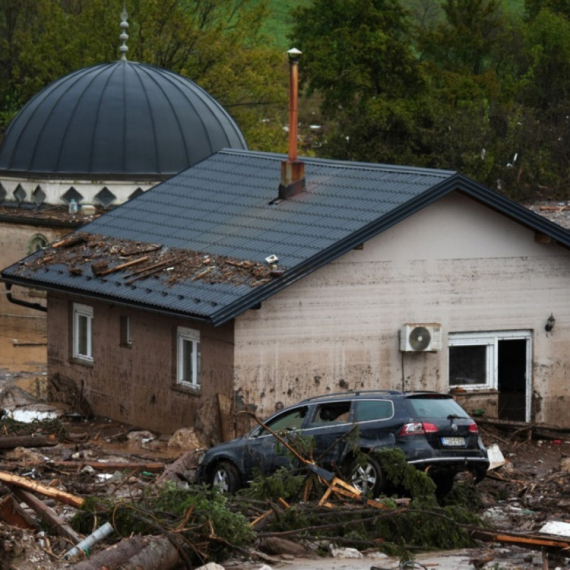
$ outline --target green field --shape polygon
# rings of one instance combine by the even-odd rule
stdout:
[[[307,6],[311,4],[312,0],[269,0],[269,5],[270,15],[264,26],[263,31],[276,45],[285,50],[293,46],[289,45],[288,35],[290,32],[292,20],[291,15],[292,10],[299,6]],[[506,10],[515,14],[522,15],[524,11],[524,0],[504,0],[504,5]],[[402,4],[412,9],[417,5],[418,0],[402,0]]]

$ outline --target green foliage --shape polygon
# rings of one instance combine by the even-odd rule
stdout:
[[[397,0],[315,0],[312,5],[296,11],[292,38],[295,45],[304,52],[302,63],[302,77],[306,77],[310,93],[318,89],[323,97],[323,109],[329,118],[342,114],[342,109],[361,105],[371,98],[384,97],[389,99],[420,87],[421,79],[411,46],[409,13],[403,9]]]
[[[296,473],[283,467],[269,476],[264,476],[259,472],[255,474],[250,486],[239,491],[239,495],[245,497],[258,500],[274,500],[281,498],[289,502],[299,498],[306,482],[306,475]]]
[[[260,29],[267,16],[267,2],[258,0],[127,0],[126,5],[129,16],[128,60],[156,65],[187,76],[208,91],[226,107],[241,127],[247,140],[252,136],[252,148],[271,150],[282,131],[282,124],[261,122],[267,115],[272,116],[286,106],[287,80],[286,57],[267,42]],[[119,59],[120,14],[123,8],[123,0],[0,0],[0,128],[9,121],[17,108],[50,82],[70,72],[86,66]]]
[[[435,495],[436,485],[428,475],[407,463],[404,453],[398,448],[391,449],[383,449],[372,452],[371,456],[375,458],[379,463],[386,476],[388,482],[394,486],[402,490],[405,495],[410,497],[415,500],[420,499],[429,504],[436,504]]]
[[[227,498],[216,491],[203,486],[187,489],[169,484],[161,487],[147,487],[139,500],[128,501],[96,500],[92,499],[86,500],[83,507],[74,517],[70,524],[79,532],[88,534],[105,522],[111,522],[120,537],[128,536],[133,533],[148,534],[161,534],[174,531],[192,545],[207,538],[210,542],[209,554],[214,560],[223,558],[228,549],[244,546],[251,543],[255,538],[255,534],[244,515],[231,508]]]

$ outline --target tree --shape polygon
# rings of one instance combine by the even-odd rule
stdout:
[[[283,54],[279,53],[265,41],[260,31],[267,9],[266,3],[253,0],[127,0],[126,7],[129,13],[128,59],[164,67],[188,77],[212,94],[236,118],[247,139],[251,137],[257,145],[263,145],[263,141],[276,139],[275,133],[282,131],[279,124],[269,129],[261,120],[274,104],[285,108],[287,77]],[[120,14],[123,8],[123,0],[0,0],[0,112],[5,117],[10,115],[33,95],[50,82],[74,70],[90,65],[118,59]]]
[[[344,108],[364,106],[372,98],[392,99],[400,96],[402,92],[420,89],[422,81],[412,49],[410,14],[402,8],[397,0],[315,0],[312,5],[300,8],[295,12],[292,39],[294,44],[303,51],[302,64],[302,75],[307,78],[309,93],[318,90],[323,97],[323,109],[329,117],[335,117]]]

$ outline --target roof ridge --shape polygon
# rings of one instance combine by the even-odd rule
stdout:
[[[416,172],[419,174],[441,177],[449,177],[458,173],[457,171],[421,167],[375,163],[352,161],[303,156],[299,156],[299,160],[301,160],[307,164],[324,165],[328,167],[342,167],[363,170],[394,172],[399,172],[408,174]],[[215,154],[243,155],[282,161],[288,159],[286,154],[259,151],[254,151],[246,149],[239,149],[223,148]]]

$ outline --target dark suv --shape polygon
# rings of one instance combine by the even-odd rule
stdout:
[[[292,433],[313,437],[313,455],[319,466],[344,473],[356,488],[365,493],[376,495],[385,490],[386,481],[378,462],[371,455],[365,464],[355,461],[355,436],[361,451],[366,453],[381,448],[400,448],[409,463],[429,473],[436,483],[440,495],[451,491],[455,474],[460,471],[471,471],[478,481],[484,477],[489,464],[486,450],[479,436],[477,425],[450,395],[432,392],[403,392],[390,390],[349,392],[311,398],[276,413],[263,423],[274,432],[286,436]],[[243,437],[216,446],[208,450],[201,458],[197,473],[198,480],[217,486],[224,492],[234,492],[251,480],[254,469],[268,475],[281,467],[292,468],[291,454],[264,427],[258,426]]]

